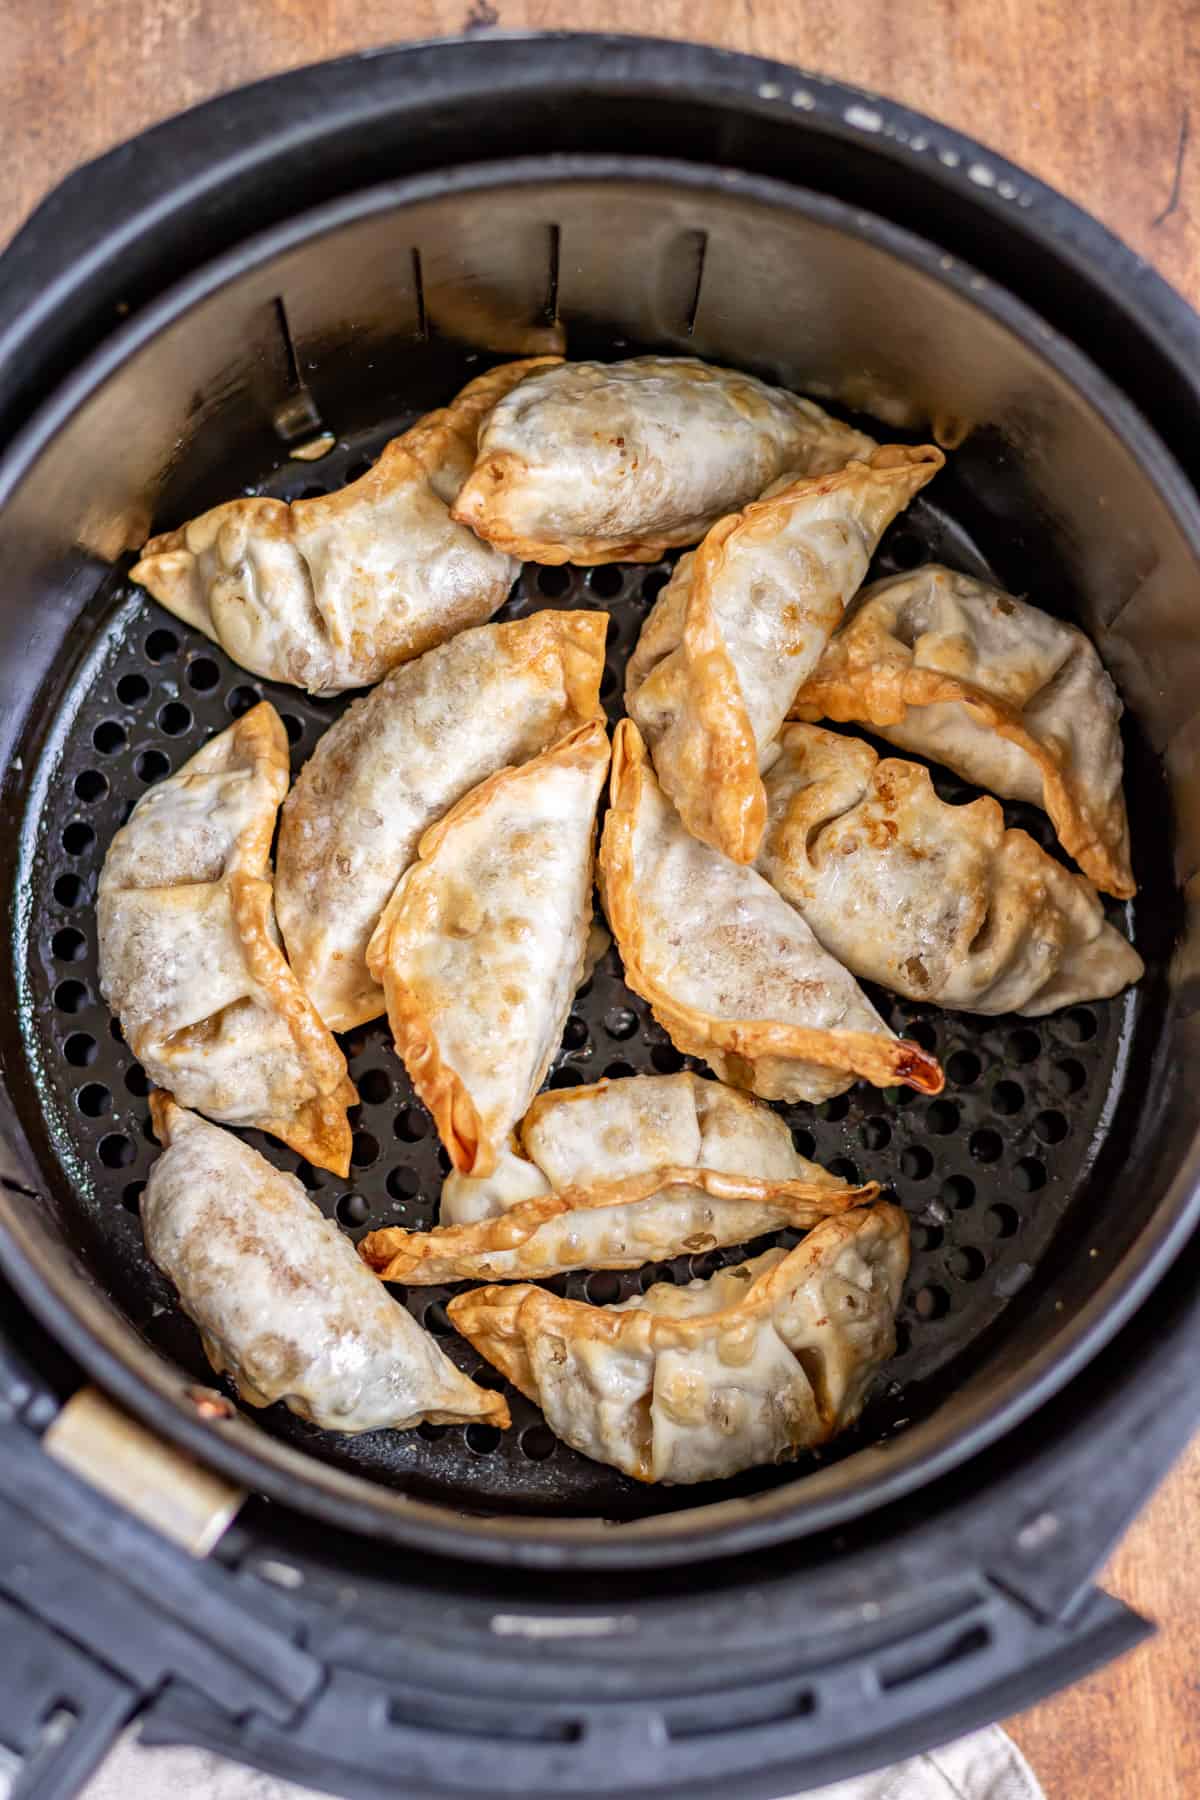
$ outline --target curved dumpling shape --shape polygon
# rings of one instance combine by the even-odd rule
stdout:
[[[598,692],[603,673],[607,616],[602,613],[544,611],[519,621],[467,631],[388,676],[376,689],[353,704],[321,738],[284,804],[278,849],[276,899],[280,924],[295,973],[330,1029],[346,1031],[384,1012],[384,994],[366,966],[367,943],[399,879],[415,858],[422,834],[467,792],[499,769],[528,759],[591,718],[603,717]]]
[[[264,701],[203,747],[179,772],[144,795],[110,846],[99,881],[98,912],[100,987],[151,1080],[170,1089],[183,1104],[230,1124],[263,1129],[282,1139],[316,1165],[347,1175],[352,1140],[345,1110],[357,1100],[342,1053],[292,973],[279,947],[272,903],[270,848],[277,810],[288,783],[287,738],[277,712]]]
[[[502,551],[544,564],[656,560],[670,547],[696,543],[719,518],[747,503],[784,472],[817,474],[873,450],[874,441],[831,418],[815,403],[751,377],[693,359],[647,356],[616,363],[574,362],[539,372],[498,403],[480,432],[478,458],[452,509],[453,515]]]
[[[895,1348],[894,1320],[909,1260],[907,1220],[900,1209],[886,1203],[823,1221],[790,1253],[777,1249],[686,1287],[661,1283],[617,1307],[599,1308],[526,1285],[485,1287],[459,1295],[447,1307],[455,1327],[543,1411],[550,1427],[575,1449],[643,1481],[690,1483],[720,1478],[824,1444],[858,1415],[872,1380]]]
[[[983,1013],[1021,1012],[1036,1017],[1062,1006],[1109,997],[1141,976],[1145,966],[1128,941],[1106,921],[1097,893],[1086,879],[1063,868],[1021,830],[1006,830],[1000,805],[986,796],[962,807],[940,801],[925,766],[894,759],[883,760],[863,741],[795,723],[781,733],[778,756],[765,775],[770,820],[756,867],[804,918],[825,948],[855,974],[911,998]]]
[[[367,948],[370,970],[383,987],[394,1040],[417,1092],[430,1110],[455,1168],[468,1175],[488,1175],[545,1075],[583,971],[591,922],[596,809],[609,763],[609,744],[602,722],[591,721],[527,764],[498,772],[465,797],[421,840],[419,861],[402,877]]]
[[[860,596],[796,699],[792,716],[812,721],[822,718],[866,723],[891,743],[938,761],[998,795],[1044,806],[1065,849],[1096,886],[1123,899],[1135,894],[1122,780],[1121,701],[1091,642],[1076,628],[990,585],[936,564],[874,584]]]
[[[755,870],[734,863],[691,836],[657,785],[636,727],[627,719],[619,723],[614,741],[610,808],[605,824],[600,859],[600,890],[630,986],[647,1000],[679,1050],[705,1057],[721,1077],[768,1099],[822,1101],[846,1090],[857,1075],[882,1085],[902,1082],[934,1094],[944,1085],[939,1064],[917,1045],[895,1037],[846,970],[823,949],[805,922]]]
[[[738,862],[752,862],[761,840],[767,808],[759,770],[794,700],[859,587],[885,528],[945,463],[940,450],[892,445],[833,473],[775,484],[764,497],[714,526],[694,553],[682,560],[649,617],[627,671],[626,704],[649,747],[658,779],[691,832]]]
[[[783,1227],[807,1229],[823,1218],[876,1197],[877,1183],[852,1188],[797,1153],[784,1120],[751,1097],[689,1073],[624,1079],[538,1096],[518,1132],[524,1156],[545,1182],[542,1196],[522,1199],[500,1214],[417,1234],[389,1227],[364,1238],[359,1252],[383,1279],[418,1284],[466,1280],[541,1279],[575,1268],[618,1269],[736,1244]]]
[[[366,1270],[348,1239],[313,1204],[300,1184],[231,1134],[178,1107],[168,1094],[156,1092],[150,1097],[155,1128],[165,1148],[152,1169],[140,1205],[147,1251],[178,1290],[183,1310],[197,1323],[212,1367],[232,1376],[243,1399],[258,1407],[282,1400],[289,1409],[324,1429],[346,1432],[479,1420],[506,1427],[511,1421],[504,1398],[477,1386],[451,1363],[435,1342]]]
[[[452,520],[448,509],[472,464],[479,426],[498,399],[551,357],[501,365],[468,384],[449,407],[430,414],[388,445],[368,473],[338,492],[291,503],[265,498],[234,499],[147,543],[131,574],[165,607],[214,640],[240,665],[265,678],[288,682],[325,696],[376,682],[391,669],[493,614],[506,599],[518,569],[513,561]]]

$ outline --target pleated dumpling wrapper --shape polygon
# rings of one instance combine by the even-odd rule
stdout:
[[[518,570],[515,562],[454,521],[448,510],[474,460],[479,427],[498,399],[551,357],[501,365],[470,382],[449,406],[429,415],[387,445],[370,471],[340,491],[290,503],[262,497],[229,501],[148,542],[132,574],[162,605],[218,643],[236,663],[260,676],[328,695],[375,683],[394,667],[490,617],[506,599]]]
[[[518,557],[546,564],[657,560],[667,548],[696,543],[722,516],[744,505],[784,472],[819,474],[872,451],[874,441],[828,416],[817,404],[751,377],[693,359],[648,356],[611,364],[571,362],[537,372],[497,403],[480,432],[477,462],[453,506],[453,515],[497,547]]]
[[[503,1397],[479,1387],[456,1368],[433,1340],[364,1268],[351,1243],[314,1205],[297,1179],[280,1171],[238,1138],[179,1107],[168,1094],[157,1091],[150,1096],[155,1128],[165,1149],[152,1168],[140,1205],[147,1251],[176,1287],[184,1310],[198,1326],[211,1364],[233,1378],[242,1397],[255,1407],[280,1402],[323,1429],[346,1432],[475,1421],[507,1427],[511,1420]]]
[[[1128,941],[1105,920],[1102,903],[1087,878],[1065,869],[1022,830],[1006,830],[1001,807],[988,796],[958,807],[939,800],[926,767],[898,759],[881,760],[868,743],[807,725],[785,727],[777,756],[765,775],[770,819],[756,867],[802,915],[824,947],[853,973],[916,1000],[987,1014],[1019,1012],[1035,1017],[1074,1003],[1107,998],[1141,977],[1145,966]]]
[[[596,809],[610,760],[604,723],[593,720],[526,764],[498,772],[465,797],[421,841],[419,859],[402,878],[371,939],[367,961],[384,991],[394,1040],[417,1092],[430,1110],[454,1168],[467,1175],[489,1175],[546,1074],[584,968],[591,922]]]
[[[937,564],[874,584],[856,601],[796,700],[792,716],[812,722],[825,718],[865,723],[891,743],[942,763],[998,796],[1038,804],[1049,814],[1062,845],[1096,886],[1122,899],[1135,894],[1124,796],[1120,698],[1093,645],[1080,630],[997,588]]]
[[[415,859],[422,834],[470,790],[501,768],[528,760],[584,722],[603,716],[599,699],[607,622],[604,613],[544,611],[522,620],[470,630],[394,672],[346,711],[322,736],[284,804],[278,849],[276,899],[280,924],[295,973],[331,1030],[346,1031],[384,1012],[384,993],[367,968],[367,943],[400,877]]]
[[[814,667],[862,580],[885,528],[945,463],[940,450],[889,445],[837,471],[772,486],[764,497],[716,524],[695,552],[682,560],[647,620],[627,670],[626,703],[650,750],[657,776],[690,832],[738,862],[752,862],[762,837],[767,808],[760,769],[798,691]]]
[[[617,1306],[597,1307],[524,1284],[478,1288],[456,1297],[447,1308],[455,1327],[521,1391],[541,1407],[552,1430],[572,1447],[645,1482],[692,1483],[717,1479],[824,1444],[857,1417],[874,1376],[895,1349],[894,1319],[909,1261],[908,1225],[900,1208],[884,1203],[825,1220],[789,1253],[779,1248],[684,1287],[661,1283]]]
[[[635,725],[625,718],[614,737],[611,797],[600,853],[600,886],[608,919],[623,959],[626,980],[649,1004],[679,1050],[704,1057],[721,1078],[768,1099],[822,1101],[845,1091],[857,1076],[884,1086],[903,1082],[928,1093],[940,1092],[944,1079],[938,1063],[916,1044],[896,1038],[849,973],[823,949],[800,915],[754,869],[737,864],[690,835],[657,784]]]
[[[877,1184],[851,1187],[797,1153],[784,1120],[750,1096],[690,1073],[633,1077],[539,1095],[519,1129],[519,1144],[533,1180],[540,1174],[544,1191],[496,1214],[418,1234],[387,1227],[364,1238],[359,1252],[383,1279],[416,1284],[469,1280],[542,1279],[574,1268],[621,1269],[736,1244],[783,1227],[807,1229],[824,1218],[876,1197]],[[451,1176],[446,1185],[486,1190],[487,1180]]]
[[[111,844],[100,877],[98,900],[100,990],[120,1020],[127,1041],[153,1082],[167,1088],[185,1105],[226,1123],[262,1129],[282,1139],[314,1164],[347,1175],[352,1141],[345,1109],[357,1100],[343,1054],[291,971],[279,946],[273,911],[270,849],[276,814],[288,781],[287,737],[274,707],[263,701],[203,747],[180,771],[145,794]]]

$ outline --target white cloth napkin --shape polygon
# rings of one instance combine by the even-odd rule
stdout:
[[[806,1800],[1045,1800],[1044,1792],[1020,1751],[999,1727],[991,1727],[939,1750],[918,1756],[883,1771],[806,1792]],[[79,1800],[321,1800],[323,1796],[207,1752],[188,1748],[144,1748],[133,1730],[121,1738],[88,1784]]]

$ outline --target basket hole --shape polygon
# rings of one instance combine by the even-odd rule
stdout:
[[[556,598],[563,596],[572,585],[572,574],[570,569],[564,566],[540,567],[536,577],[537,586],[541,594],[547,597]]]
[[[98,1147],[98,1152],[101,1161],[106,1167],[115,1169],[129,1166],[134,1161],[136,1153],[135,1146],[129,1137],[122,1133],[111,1133],[102,1138]]]
[[[813,1133],[803,1128],[797,1128],[792,1131],[792,1142],[795,1149],[798,1154],[808,1160],[812,1160],[815,1155],[816,1145]]]
[[[540,1461],[548,1459],[555,1451],[556,1441],[554,1435],[546,1425],[534,1424],[525,1428],[518,1440],[522,1453],[531,1460]]]
[[[468,1448],[475,1453],[481,1455],[491,1454],[500,1446],[502,1434],[497,1427],[479,1423],[473,1423],[467,1427],[464,1435]]]
[[[326,1180],[324,1173],[318,1170],[306,1159],[300,1158],[296,1170],[296,1177],[309,1192],[315,1192],[324,1187]]]
[[[122,1193],[122,1203],[129,1210],[135,1213],[140,1211],[141,1198],[147,1183],[141,1179],[130,1183],[125,1186]]]
[[[986,1272],[987,1261],[982,1251],[973,1246],[960,1246],[947,1257],[945,1265],[948,1273],[955,1279],[967,1283],[975,1282]]]
[[[361,1100],[369,1104],[383,1104],[392,1097],[392,1084],[390,1078],[384,1070],[373,1069],[367,1071],[357,1079],[358,1092]]]
[[[959,1121],[959,1109],[952,1101],[939,1100],[932,1103],[926,1110],[926,1125],[928,1130],[935,1135],[948,1135],[957,1129]]]
[[[65,827],[62,833],[61,840],[64,851],[71,856],[82,856],[95,844],[95,832],[91,826],[81,821],[76,821]]]
[[[417,1428],[418,1435],[428,1442],[436,1442],[443,1438],[449,1430],[449,1426],[428,1421],[423,1421]]]
[[[52,951],[55,958],[61,961],[78,961],[86,954],[86,940],[81,932],[72,927],[65,927],[54,934],[52,941]]]
[[[89,1083],[77,1091],[76,1098],[77,1106],[84,1115],[92,1118],[99,1117],[111,1110],[112,1097],[109,1089],[101,1083]]]
[[[585,1020],[577,1015],[570,1015],[564,1027],[562,1041],[563,1047],[569,1051],[582,1049],[589,1041],[589,1029]]]
[[[420,1190],[420,1181],[418,1175],[411,1168],[400,1166],[390,1170],[387,1176],[385,1185],[390,1196],[395,1199],[405,1201],[415,1198]]]
[[[834,1097],[821,1105],[819,1109],[821,1117],[830,1122],[839,1122],[845,1119],[849,1111],[850,1101],[848,1095],[844,1094]]]
[[[914,1307],[918,1317],[925,1321],[937,1320],[946,1316],[950,1309],[950,1296],[947,1290],[937,1284],[929,1284],[918,1290],[914,1300]]]
[[[181,702],[171,701],[160,708],[157,717],[158,727],[169,736],[177,736],[187,731],[192,723],[192,715],[189,708]]]
[[[603,599],[614,599],[620,594],[624,584],[624,575],[619,565],[605,565],[592,569],[588,578],[591,591]]]
[[[1040,1038],[1036,1032],[1027,1028],[1021,1028],[1010,1033],[1006,1041],[1006,1052],[1009,1059],[1020,1066],[1036,1060],[1040,1054],[1041,1048]]]
[[[966,1175],[954,1175],[947,1178],[942,1185],[940,1197],[946,1205],[964,1211],[974,1203],[976,1191],[974,1182]]]
[[[125,1041],[124,1033],[118,1018],[115,1017],[110,1019],[109,1024],[110,1035],[116,1043],[124,1045]]]
[[[995,1130],[984,1128],[975,1131],[970,1135],[969,1144],[970,1153],[979,1163],[990,1164],[1000,1159],[1003,1149],[1003,1140]]]
[[[226,700],[227,710],[235,719],[241,717],[259,703],[261,696],[256,689],[248,685],[240,685],[229,691]]]
[[[858,1186],[861,1181],[860,1171],[853,1159],[846,1157],[840,1157],[831,1161],[827,1166],[830,1173],[849,1186]]]
[[[174,633],[164,628],[157,628],[148,635],[145,641],[145,653],[149,660],[156,664],[174,655],[178,649],[178,639]]]
[[[606,1079],[624,1079],[634,1076],[636,1072],[632,1065],[626,1061],[618,1060],[607,1065],[603,1070],[603,1074]]]
[[[1095,1037],[1098,1029],[1096,1017],[1092,1011],[1084,1006],[1072,1010],[1061,1017],[1057,1022],[1060,1035],[1068,1041],[1079,1043],[1087,1042]]]
[[[988,1208],[984,1215],[984,1221],[992,1236],[998,1239],[1012,1237],[1017,1233],[1020,1223],[1020,1216],[1016,1209],[1007,1203],[996,1203]]]
[[[934,1160],[930,1151],[923,1145],[910,1145],[902,1151],[900,1159],[900,1169],[903,1176],[909,1181],[920,1181],[928,1178],[932,1172]]]
[[[992,1091],[990,1102],[993,1111],[1002,1115],[1012,1115],[1019,1111],[1025,1103],[1025,1092],[1018,1083],[1011,1081],[999,1081]]]
[[[1033,1123],[1034,1132],[1044,1143],[1052,1145],[1062,1142],[1068,1134],[1068,1122],[1064,1115],[1056,1110],[1046,1110],[1036,1116]]]
[[[280,715],[290,744],[294,745],[300,741],[303,736],[305,727],[303,721],[295,715],[289,713]]]
[[[655,1072],[662,1074],[672,1074],[684,1069],[684,1057],[670,1044],[652,1046],[650,1054],[650,1060]]]
[[[420,1141],[428,1135],[429,1127],[429,1117],[421,1110],[411,1105],[402,1109],[397,1115],[394,1122],[394,1133],[400,1140],[411,1143]]]
[[[1085,1087],[1087,1079],[1086,1071],[1081,1063],[1074,1059],[1066,1059],[1056,1065],[1054,1072],[1054,1083],[1060,1092],[1068,1096],[1079,1092]]]
[[[568,1067],[560,1067],[551,1073],[547,1086],[553,1090],[558,1090],[583,1085],[583,1076],[578,1070]]]
[[[58,984],[54,992],[54,1002],[57,1010],[70,1014],[76,1013],[88,1003],[89,998],[88,991],[84,984],[76,980],[66,980]]]
[[[611,1038],[622,1041],[632,1036],[637,1028],[637,1015],[627,1008],[613,1007],[606,1012],[603,1019],[604,1030]]]
[[[932,1053],[937,1048],[937,1030],[931,1022],[924,1020],[915,1020],[908,1023],[904,1035],[927,1052]]]
[[[651,605],[656,602],[662,590],[667,584],[671,577],[671,570],[654,570],[644,577],[641,584],[641,595],[644,602]]]
[[[125,730],[121,724],[114,720],[106,720],[97,725],[92,735],[93,746],[102,754],[111,755],[124,748],[127,738]]]
[[[377,1161],[380,1154],[380,1146],[378,1140],[372,1133],[365,1131],[355,1131],[352,1140],[351,1162],[354,1167],[361,1168],[369,1167]]]
[[[472,1373],[472,1378],[479,1387],[489,1391],[499,1392],[506,1387],[506,1379],[500,1370],[485,1364]]]
[[[99,770],[84,770],[76,778],[74,784],[74,792],[81,801],[88,803],[94,803],[107,795],[109,786],[107,779]]]
[[[924,1252],[931,1252],[941,1247],[945,1234],[941,1225],[920,1223],[910,1228],[915,1249]]]
[[[124,1083],[128,1092],[138,1098],[144,1098],[149,1094],[151,1086],[150,1080],[143,1067],[137,1063],[133,1063],[126,1071],[124,1077]]]
[[[585,1283],[585,1293],[589,1302],[598,1305],[607,1305],[619,1299],[621,1285],[619,1275],[612,1271],[601,1271],[589,1275]]]
[[[1022,1191],[1030,1193],[1040,1190],[1046,1184],[1047,1176],[1045,1165],[1036,1157],[1023,1157],[1016,1163],[1013,1173],[1015,1186]]]
[[[150,749],[139,754],[135,761],[135,773],[142,782],[148,784],[159,780],[169,773],[171,765],[168,757],[160,750]]]
[[[353,1228],[363,1225],[369,1217],[371,1208],[368,1200],[362,1193],[350,1192],[339,1197],[335,1208],[337,1219],[343,1226]]]
[[[873,1117],[866,1120],[860,1128],[860,1137],[865,1149],[872,1151],[879,1151],[886,1148],[891,1138],[891,1127],[887,1120],[880,1117]]]
[[[220,680],[220,670],[215,661],[205,656],[198,656],[189,663],[186,672],[186,680],[193,690],[201,693],[208,692],[215,688]]]
[[[74,1067],[87,1067],[94,1061],[98,1053],[98,1046],[95,1039],[88,1033],[72,1033],[65,1041],[63,1051],[66,1061]]]
[[[948,1079],[956,1086],[969,1086],[978,1079],[982,1071],[981,1059],[973,1052],[960,1050],[955,1052],[949,1057],[945,1066]]]
[[[117,696],[123,705],[133,707],[138,705],[147,698],[150,692],[150,685],[144,676],[138,673],[125,674],[118,682],[116,689]]]

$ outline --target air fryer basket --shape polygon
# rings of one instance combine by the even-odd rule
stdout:
[[[847,1591],[863,1597],[914,1518],[906,1493],[934,1518],[949,1494],[1011,1520],[1050,1490],[1053,1449],[1076,1487],[1085,1383],[1103,1444],[1139,1407],[1131,1379],[1156,1307],[1164,1346],[1191,1290],[1165,1274],[1196,1226],[1195,941],[1200,518],[1193,482],[1200,400],[1183,372],[1197,322],[1088,221],[1000,161],[904,111],[773,67],[676,47],[595,39],[452,45],[303,73],[162,128],[139,154],[85,172],[17,241],[0,310],[0,415],[15,432],[0,468],[0,725],[5,925],[0,1263],[24,1302],[82,1367],[159,1433],[273,1502],[267,1529],[293,1550],[306,1517],[340,1533],[327,1558],[369,1619],[370,1540],[437,1552],[460,1619],[478,1582],[479,1629],[493,1638],[546,1572],[589,1604],[662,1602],[661,1637],[686,1591],[743,1592],[745,1552],[770,1545],[753,1578],[795,1581],[836,1638],[841,1600],[811,1575],[829,1557],[858,1558]],[[291,498],[351,480],[406,421],[558,319],[574,356],[660,350],[727,362],[812,394],[885,437],[952,444],[947,469],[883,540],[879,572],[934,558],[989,576],[1086,628],[1121,686],[1138,900],[1108,913],[1139,945],[1148,975],[1133,993],[1038,1021],[975,1018],[877,997],[894,1022],[943,1058],[948,1086],[937,1100],[861,1086],[827,1105],[782,1108],[801,1148],[839,1172],[889,1182],[913,1221],[914,1253],[895,1359],[856,1430],[823,1456],[697,1491],[642,1488],[558,1444],[519,1395],[511,1434],[474,1426],[335,1439],[275,1408],[262,1415],[210,1404],[216,1378],[142,1248],[136,1199],[153,1160],[144,1078],[98,997],[93,900],[106,845],[140,794],[263,694],[284,715],[297,768],[341,706],[254,679],[127,583],[130,554],[148,534],[244,490]],[[314,1200],[348,1231],[433,1222],[442,1169],[435,1136],[379,1021],[344,1040],[361,1097],[350,1182],[299,1167]],[[577,999],[549,1084],[688,1066],[622,982],[614,948]],[[612,613],[603,698],[617,717],[624,664],[666,565],[524,571],[503,616],[550,604]],[[921,1678],[966,1655],[1033,1670],[1039,1654],[969,1622],[982,1588],[939,1610],[940,1561],[965,1540],[961,1520],[922,1561],[909,1541],[890,1566],[926,1626],[949,1635]],[[1089,1573],[1090,1557],[1042,1554],[1058,1530],[1034,1520],[997,1558],[1000,1585],[1053,1623]],[[1098,1555],[1166,1455],[1148,1428],[1085,1538]],[[478,1358],[447,1329],[442,1288],[396,1292],[469,1370]],[[556,1726],[539,1727],[537,1791],[572,1787]],[[743,1722],[827,1715],[817,1679]],[[692,1793],[722,1762],[690,1713],[666,1738],[696,1740]],[[1093,1608],[1073,1668],[1129,1639]],[[639,1276],[591,1274],[559,1284],[600,1302],[634,1291]],[[586,1644],[538,1666],[550,1688],[593,1650]],[[904,1699],[886,1671],[872,1677],[879,1722]],[[1194,1412],[1173,1375],[1155,1424]],[[1041,814],[1011,806],[1008,817],[1054,848]],[[326,429],[336,447],[315,463],[290,454]],[[486,1778],[521,1787],[492,1745]],[[680,1280],[714,1265],[684,1258],[669,1267]],[[282,1168],[296,1157],[255,1139]],[[947,799],[970,791],[939,774]]]

